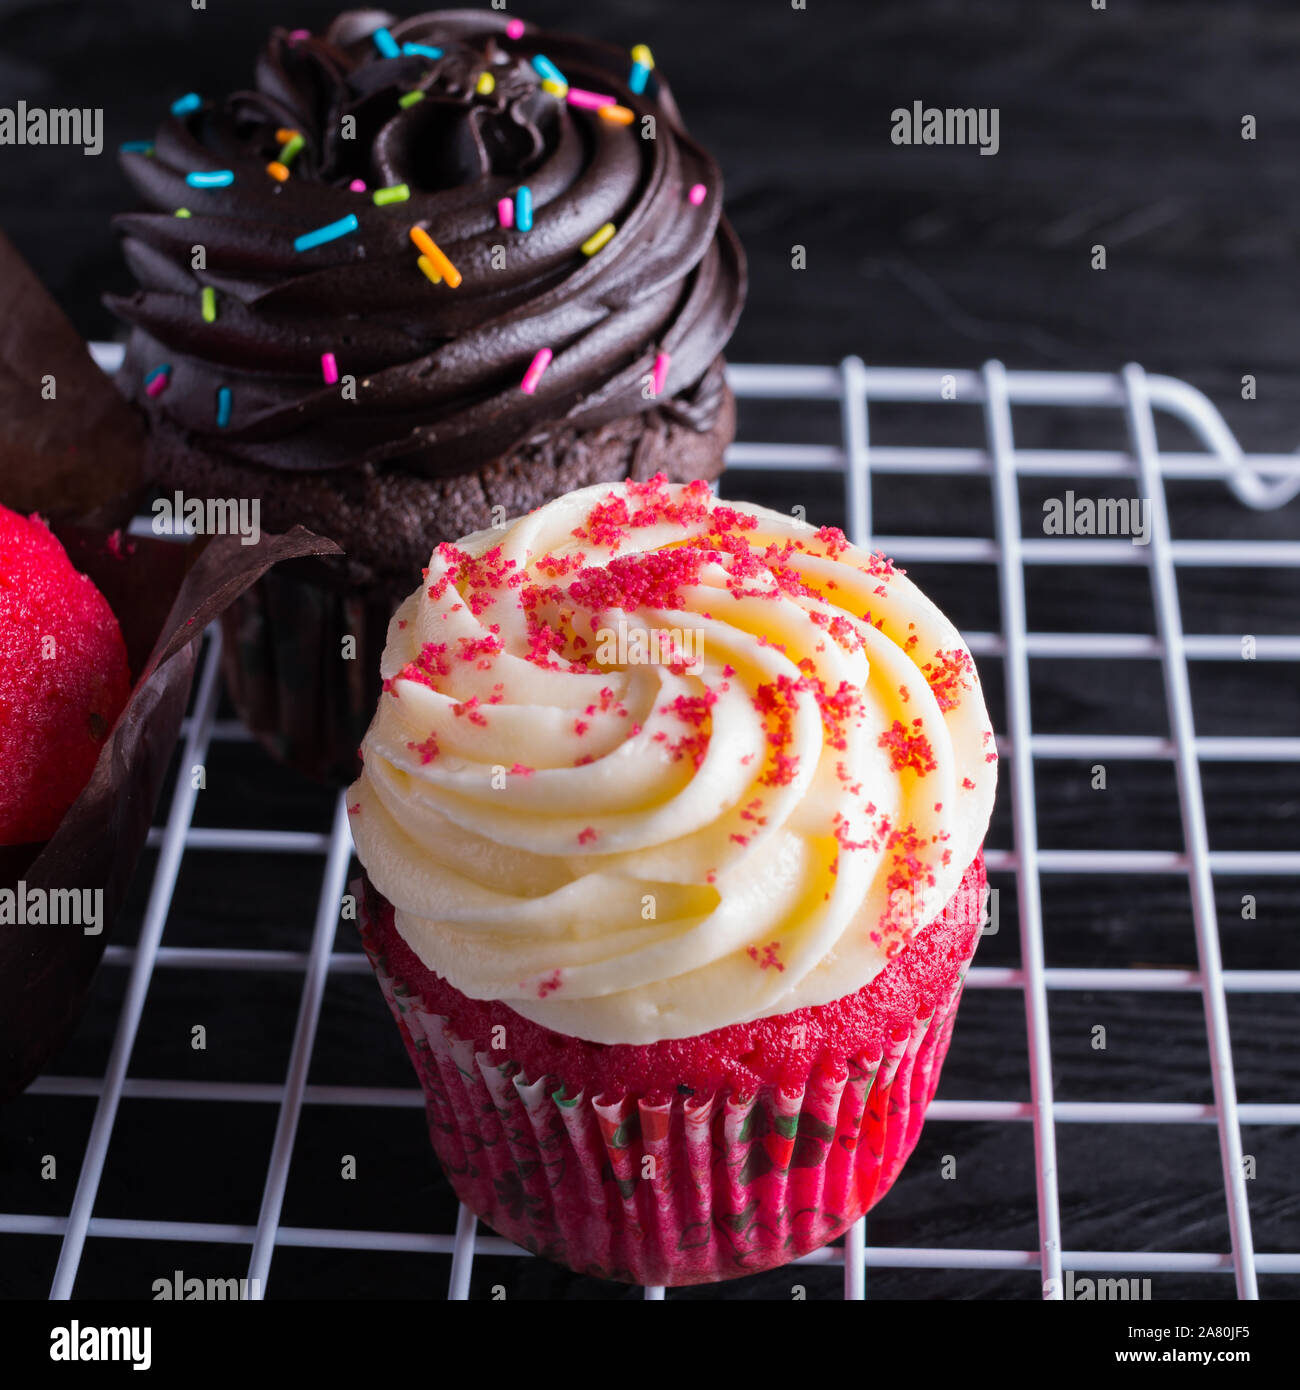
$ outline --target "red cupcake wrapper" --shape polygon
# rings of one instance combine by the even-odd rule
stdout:
[[[915,1145],[947,1051],[969,956],[944,1002],[893,1037],[881,1056],[858,1055],[841,1066],[820,1062],[797,1092],[766,1085],[753,1094],[678,1095],[660,1104],[634,1094],[568,1097],[549,1077],[527,1078],[516,1063],[501,1064],[452,1033],[446,1019],[428,1010],[418,992],[391,975],[360,891],[362,940],[422,1084],[432,1145],[459,1199],[495,1230],[530,1251],[596,1277],[641,1284],[688,1285],[752,1274],[788,1263],[836,1238],[886,1194]]]

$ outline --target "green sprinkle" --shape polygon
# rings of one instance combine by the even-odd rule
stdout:
[[[201,310],[204,321],[211,323],[216,320],[217,314],[215,290],[211,286],[203,288],[201,295]]]
[[[177,209],[174,214],[175,217],[182,218],[189,218],[192,216],[191,211],[187,208],[182,207]]]
[[[300,134],[295,134],[281,147],[278,161],[287,167],[304,146],[304,137]]]
[[[373,194],[373,201],[375,205],[380,206],[408,200],[410,196],[410,190],[407,184],[404,183],[375,190]]]
[[[423,100],[425,93],[421,90],[414,90],[403,95],[399,100],[399,105],[404,108],[408,109]]]

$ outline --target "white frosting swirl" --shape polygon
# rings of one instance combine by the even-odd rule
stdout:
[[[435,551],[423,584],[393,616],[383,659],[384,693],[363,745],[364,771],[348,795],[354,841],[371,880],[394,905],[396,927],[424,964],[472,998],[504,1000],[520,1014],[563,1033],[605,1043],[650,1043],[829,1001],[861,989],[951,897],[985,835],[996,786],[994,739],[970,654],[949,620],[890,562],[765,508],[716,501],[702,483],[681,487],[656,480],[579,490],[508,524]]]

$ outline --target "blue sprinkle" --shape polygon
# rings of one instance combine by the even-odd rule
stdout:
[[[229,170],[218,170],[209,172],[195,171],[186,175],[186,181],[189,186],[196,188],[212,188],[230,186],[234,181],[234,173]]]
[[[387,28],[381,27],[375,31],[372,37],[375,44],[382,56],[387,59],[395,58],[401,55],[401,49]]]
[[[179,117],[183,116],[199,109],[202,104],[202,98],[196,93],[191,92],[177,99],[170,108],[173,115]]]
[[[152,153],[154,149],[153,143],[149,141],[130,141],[122,144],[120,148],[122,152],[126,152],[148,154]]]
[[[295,251],[301,252],[309,250],[358,230],[359,223],[355,213],[347,216],[296,238],[294,242]]]
[[[640,62],[633,62],[628,84],[631,91],[635,94],[640,95],[644,93],[651,69]]]
[[[171,363],[164,363],[154,369],[147,374],[144,379],[144,383],[146,386],[159,376],[170,373],[172,369]]]
[[[538,54],[532,57],[532,65],[536,72],[544,79],[548,79],[568,87],[567,80],[557,67],[544,55]]]
[[[232,395],[229,387],[223,387],[218,390],[217,397],[217,410],[216,423],[219,428],[226,428],[230,420],[232,401]]]
[[[432,47],[416,43],[407,42],[402,45],[401,52],[409,56],[420,56],[432,60],[440,59],[444,52],[441,48]]]
[[[522,185],[516,190],[515,205],[515,225],[518,230],[524,232],[531,231],[533,224],[533,209],[531,189],[526,185]]]

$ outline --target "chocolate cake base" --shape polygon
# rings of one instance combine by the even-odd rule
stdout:
[[[315,779],[346,786],[360,771],[356,752],[380,693],[379,663],[392,610],[414,589],[434,547],[531,510],[556,497],[587,485],[664,474],[674,483],[718,476],[734,432],[735,400],[719,378],[720,406],[711,429],[702,432],[673,417],[671,406],[583,431],[560,425],[541,431],[473,473],[435,478],[365,469],[305,475],[256,467],[198,446],[160,416],[150,422],[151,475],[164,492],[179,489],[186,497],[259,499],[261,529],[275,533],[299,524],[342,545],[346,558],[284,564],[249,589],[223,616],[223,670],[231,698],[246,725],[278,760]]]

